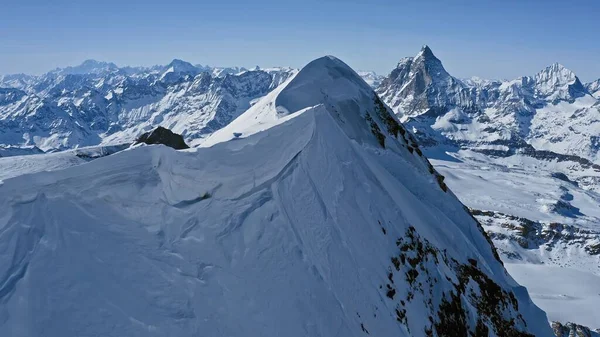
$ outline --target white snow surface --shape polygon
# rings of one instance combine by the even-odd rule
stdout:
[[[364,336],[361,326],[374,336],[422,336],[427,321],[419,292],[415,301],[406,304],[409,331],[393,315],[396,305],[380,287],[387,282],[391,256],[397,253],[396,241],[412,225],[421,236],[462,264],[473,258],[484,272],[502,288],[515,293],[527,330],[536,336],[552,336],[546,316],[494,258],[490,246],[452,192],[444,193],[427,169],[426,159],[408,151],[403,141],[386,135],[386,149],[379,147],[363,116],[372,105],[367,84],[342,62],[330,56],[314,61],[287,83],[278,94],[248,112],[259,125],[263,117],[279,124],[257,133],[254,125],[237,126],[226,132],[241,131],[244,136],[208,147],[178,152],[160,145],[139,147],[62,170],[22,175],[4,180],[0,188],[0,278],[0,336]],[[457,278],[447,267],[432,265],[430,271],[440,278],[432,301],[439,304],[441,292],[453,288],[446,278]],[[396,277],[398,296],[407,292],[401,271]],[[374,122],[383,130],[383,122],[373,115]],[[242,114],[238,119],[253,120]],[[477,317],[468,315],[471,324]]]
[[[568,268],[545,265],[515,264],[506,264],[507,271],[522,284],[527,287],[534,302],[545,310],[550,320],[564,322],[575,322],[593,329],[600,328],[600,311],[597,306],[600,301],[600,276]]]

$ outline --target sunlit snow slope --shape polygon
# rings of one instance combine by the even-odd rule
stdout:
[[[545,314],[532,303],[526,291],[508,275],[482,231],[423,156],[411,136],[398,123],[365,82],[341,61],[327,56],[310,63],[275,94],[264,98],[239,118],[255,122],[239,125],[235,121],[218,137],[235,139],[183,153],[161,146],[147,146],[121,152],[79,166],[6,179],[0,187],[0,336],[464,336],[552,336]],[[264,123],[272,126],[258,133]]]

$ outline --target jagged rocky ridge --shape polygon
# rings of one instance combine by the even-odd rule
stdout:
[[[250,332],[263,336],[341,335],[346,336],[552,336],[546,317],[531,301],[527,293],[507,273],[480,225],[456,198],[420,150],[411,134],[394,118],[391,111],[353,70],[336,58],[325,57],[312,62],[223,129],[208,137],[209,147],[181,153],[165,147],[139,147],[64,170],[8,179],[0,187],[0,204],[6,211],[0,245],[5,253],[1,277],[12,282],[4,283],[0,311],[5,319],[0,328],[2,335],[13,331],[23,335],[121,335],[136,336],[167,335],[190,336],[195,334],[245,336]]]
[[[566,250],[570,248],[578,249],[592,256],[600,255],[600,232],[589,229],[585,229],[570,225],[553,222],[547,223],[535,221],[520,217],[493,211],[487,211],[471,209],[471,213],[482,223],[488,234],[494,240],[500,241],[507,240],[513,242],[525,249],[543,249],[547,251],[558,250]],[[519,260],[523,258],[513,250],[505,250],[501,248],[499,250],[507,260],[514,259]]]

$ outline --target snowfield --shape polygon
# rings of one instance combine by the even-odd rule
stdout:
[[[570,268],[558,267],[546,265],[520,264],[505,264],[509,273],[522,284],[527,287],[534,302],[546,311],[548,318],[554,321],[569,322],[574,322],[594,328],[600,328],[600,312],[597,307],[600,300],[600,276]]]
[[[344,63],[330,56],[311,62],[273,95],[264,97],[229,126],[213,135],[212,146],[178,152],[163,146],[142,146],[55,171],[28,174],[5,179],[0,189],[0,336],[425,336],[434,332],[440,337],[485,330],[492,336],[553,336],[546,315],[531,302],[527,290],[509,276],[475,221],[421,154],[412,137],[397,123],[367,84]]]

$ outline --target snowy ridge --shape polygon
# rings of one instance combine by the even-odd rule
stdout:
[[[0,204],[7,212],[0,220],[3,263],[0,314],[5,318],[0,327],[1,335],[79,335],[176,336],[209,335],[247,336],[249,330],[259,336],[444,336],[483,334],[490,336],[553,336],[545,314],[532,303],[526,291],[507,274],[481,229],[420,152],[409,133],[391,116],[391,112],[356,73],[334,57],[325,57],[312,62],[275,92],[267,96],[226,128],[243,134],[232,141],[219,142],[215,132],[212,146],[180,152],[161,146],[147,146],[124,151],[73,168],[6,179],[0,187]],[[254,125],[243,127],[237,120],[254,120]],[[258,133],[263,120],[274,124]]]

